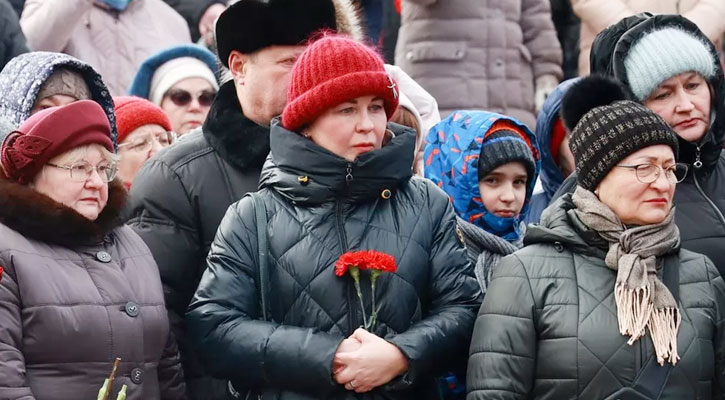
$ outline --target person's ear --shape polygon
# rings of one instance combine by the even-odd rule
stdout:
[[[242,85],[244,84],[244,79],[246,75],[246,70],[250,57],[236,50],[232,50],[229,56],[228,60],[229,70],[235,82]]]

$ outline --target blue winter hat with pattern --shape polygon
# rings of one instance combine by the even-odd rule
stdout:
[[[480,111],[456,111],[436,125],[428,132],[424,154],[424,175],[448,194],[459,217],[491,233],[510,241],[518,241],[521,236],[522,223],[529,211],[529,204],[540,169],[540,154],[535,135],[522,122],[510,117],[490,112]],[[529,159],[534,170],[528,176],[525,202],[520,214],[510,218],[499,217],[487,210],[482,201],[479,186],[479,168],[490,169],[482,173],[487,174],[498,166],[508,162],[521,161],[528,169]],[[490,153],[499,151],[504,143],[506,148],[511,147],[509,157]],[[491,156],[489,160],[481,162],[481,156]],[[504,125],[508,129],[491,129]]]

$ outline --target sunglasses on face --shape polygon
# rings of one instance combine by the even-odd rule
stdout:
[[[185,106],[190,104],[193,98],[191,93],[183,89],[170,89],[165,95],[164,97],[168,97],[176,106]],[[204,90],[196,94],[196,99],[201,106],[207,107],[211,106],[212,103],[216,94],[213,90]]]

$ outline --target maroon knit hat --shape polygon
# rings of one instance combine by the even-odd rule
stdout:
[[[384,100],[386,114],[389,120],[398,107],[398,88],[396,83],[385,71],[383,60],[375,50],[348,37],[337,35],[326,35],[309,46],[300,56],[291,73],[291,80],[287,96],[287,104],[282,115],[282,124],[287,130],[295,131],[313,121],[328,109],[351,99],[368,95],[377,95]]]
[[[168,117],[162,109],[149,101],[140,97],[132,96],[118,96],[113,98],[115,109],[116,120],[118,131],[118,143],[121,144],[127,135],[139,127],[150,124],[156,124],[161,126],[167,131],[171,131],[171,123]]]
[[[6,176],[23,184],[27,184],[49,160],[56,156],[80,146],[96,143],[101,145],[112,152],[114,148],[111,138],[111,130],[108,118],[101,106],[96,102],[89,100],[81,100],[61,107],[54,107],[43,110],[31,116],[15,131],[10,133],[4,140],[0,149],[0,160]]]

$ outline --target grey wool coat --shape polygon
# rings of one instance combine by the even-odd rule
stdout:
[[[118,215],[125,198],[125,189],[118,183],[109,188],[109,201],[97,220],[92,221],[30,188],[0,177],[0,264],[5,269],[0,282],[0,399],[45,400],[66,400],[95,399],[116,358],[122,358],[111,397],[115,399],[122,385],[128,385],[128,400],[186,399],[181,365],[175,343],[171,335],[158,270],[148,247],[130,228],[118,225]]]
[[[549,0],[403,0],[400,30],[396,50],[395,63],[435,97],[444,116],[457,109],[480,109],[497,112],[517,118],[533,129],[535,125],[534,80],[542,75],[553,75],[560,80],[562,76],[561,62],[562,54],[551,17]]]

